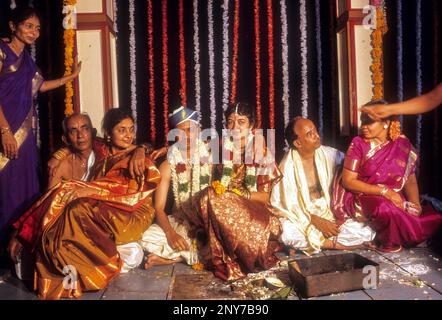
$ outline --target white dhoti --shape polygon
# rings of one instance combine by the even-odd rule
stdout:
[[[117,246],[117,250],[119,253],[120,257],[123,262],[123,266],[120,273],[126,273],[133,269],[139,267],[143,261],[144,254],[142,246],[136,242],[126,244]]]
[[[365,242],[369,242],[374,240],[376,234],[368,225],[349,219],[339,228],[339,233],[336,240],[334,237],[329,240],[334,241],[346,247],[361,245]],[[308,250],[310,246],[308,240],[303,231],[299,229],[299,225],[296,224],[287,219],[281,218],[282,231],[281,242],[288,246],[301,250],[306,251]]]
[[[281,241],[287,245],[301,250],[308,254],[320,252],[326,238],[311,222],[311,217],[316,216],[334,223],[335,219],[330,207],[331,199],[330,193],[338,165],[342,163],[344,155],[337,150],[329,147],[322,146],[315,151],[314,160],[323,197],[319,199],[311,199],[309,186],[300,155],[296,150],[292,150],[286,154],[280,165],[280,169],[284,176],[272,190],[271,203],[275,210],[275,214],[280,217],[283,231]],[[352,246],[359,245],[374,239],[376,233],[369,227],[352,219],[340,226],[340,232],[336,239],[329,239],[345,246]]]
[[[188,228],[186,223],[179,223],[171,214],[168,218],[171,225],[175,232],[177,232],[186,242],[191,250],[181,251],[176,251],[169,246],[166,235],[162,228],[156,224],[151,225],[148,230],[145,231],[142,237],[141,244],[144,250],[148,252],[169,260],[175,260],[179,258],[183,258],[187,264],[192,265],[196,262],[195,260],[197,255],[196,250],[193,250],[193,240],[188,235]]]

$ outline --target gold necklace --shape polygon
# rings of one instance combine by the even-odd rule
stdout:
[[[16,47],[15,43],[11,41],[10,44],[11,49],[15,52],[13,53],[16,53],[17,56],[20,56],[24,49],[24,48],[21,49]]]

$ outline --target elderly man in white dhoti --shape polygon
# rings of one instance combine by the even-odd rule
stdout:
[[[187,210],[194,210],[192,201],[199,192],[210,186],[212,178],[212,160],[207,143],[201,140],[199,119],[198,112],[186,107],[180,107],[169,115],[170,128],[175,128],[170,133],[178,138],[177,142],[169,148],[167,159],[159,167],[162,179],[155,193],[154,203],[157,224],[153,224],[144,234],[141,241],[143,248],[149,253],[145,263],[146,269],[156,265],[165,265],[183,261],[190,265],[195,265],[199,262],[196,244],[195,235],[188,235],[189,225],[184,213]],[[166,213],[166,203],[170,188],[173,192],[174,202],[172,212]]]
[[[307,254],[317,253],[324,249],[350,250],[366,247],[375,238],[375,232],[363,221],[348,220],[343,224],[339,226],[336,222],[331,209],[331,188],[335,174],[344,158],[344,154],[331,147],[321,146],[321,139],[313,122],[300,116],[291,121],[285,131],[285,137],[291,148],[286,154],[279,167],[284,177],[272,190],[271,201],[275,214],[280,217],[283,230],[281,240],[286,246],[301,250]]]

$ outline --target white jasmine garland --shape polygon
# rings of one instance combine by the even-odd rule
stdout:
[[[301,42],[301,75],[302,81],[301,88],[302,94],[301,98],[302,110],[302,116],[306,118],[308,117],[308,59],[307,36],[307,19],[306,0],[300,0],[300,20]]]
[[[199,27],[198,0],[193,0],[193,20],[194,34],[193,38],[194,44],[195,79],[195,108],[198,113],[199,121],[201,121],[201,92],[200,73],[201,69],[200,60]]]
[[[211,181],[211,176],[212,166],[210,160],[210,156],[207,147],[203,141],[199,140],[196,143],[196,150],[191,159],[187,160],[183,159],[183,156],[179,148],[175,145],[171,147],[170,154],[168,159],[171,170],[173,192],[176,206],[178,208],[182,207],[185,202],[193,196],[210,185]],[[186,171],[177,173],[177,165],[186,165]],[[202,157],[208,160],[204,163],[199,162]],[[191,183],[189,180],[189,173],[191,176]]]
[[[130,71],[131,93],[131,108],[134,119],[135,129],[137,126],[137,99],[136,84],[137,86],[136,79],[136,51],[135,28],[135,0],[129,0],[129,26],[130,34],[129,38],[130,54]]]
[[[229,67],[229,0],[224,0],[222,5],[223,11],[223,70],[223,111],[227,110],[229,102],[229,80],[230,76]],[[223,115],[223,124],[225,125],[226,120]]]
[[[281,35],[282,51],[283,87],[283,94],[282,99],[284,110],[284,128],[287,126],[290,120],[290,114],[289,110],[290,106],[289,99],[290,99],[289,86],[289,72],[288,49],[289,51],[288,44],[288,30],[287,13],[286,0],[280,0],[281,12],[281,24],[282,30]]]
[[[214,31],[213,8],[213,0],[208,0],[208,29],[209,51],[209,78],[210,96],[211,128],[216,128],[216,111],[215,90],[215,82],[214,78],[215,74],[215,65],[214,42]]]

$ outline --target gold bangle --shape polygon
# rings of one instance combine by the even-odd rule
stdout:
[[[384,197],[386,197],[384,196],[388,193],[389,189],[386,187],[385,187],[381,190],[380,195]]]
[[[0,134],[2,135],[9,132],[12,132],[10,127],[1,127],[0,130]]]

